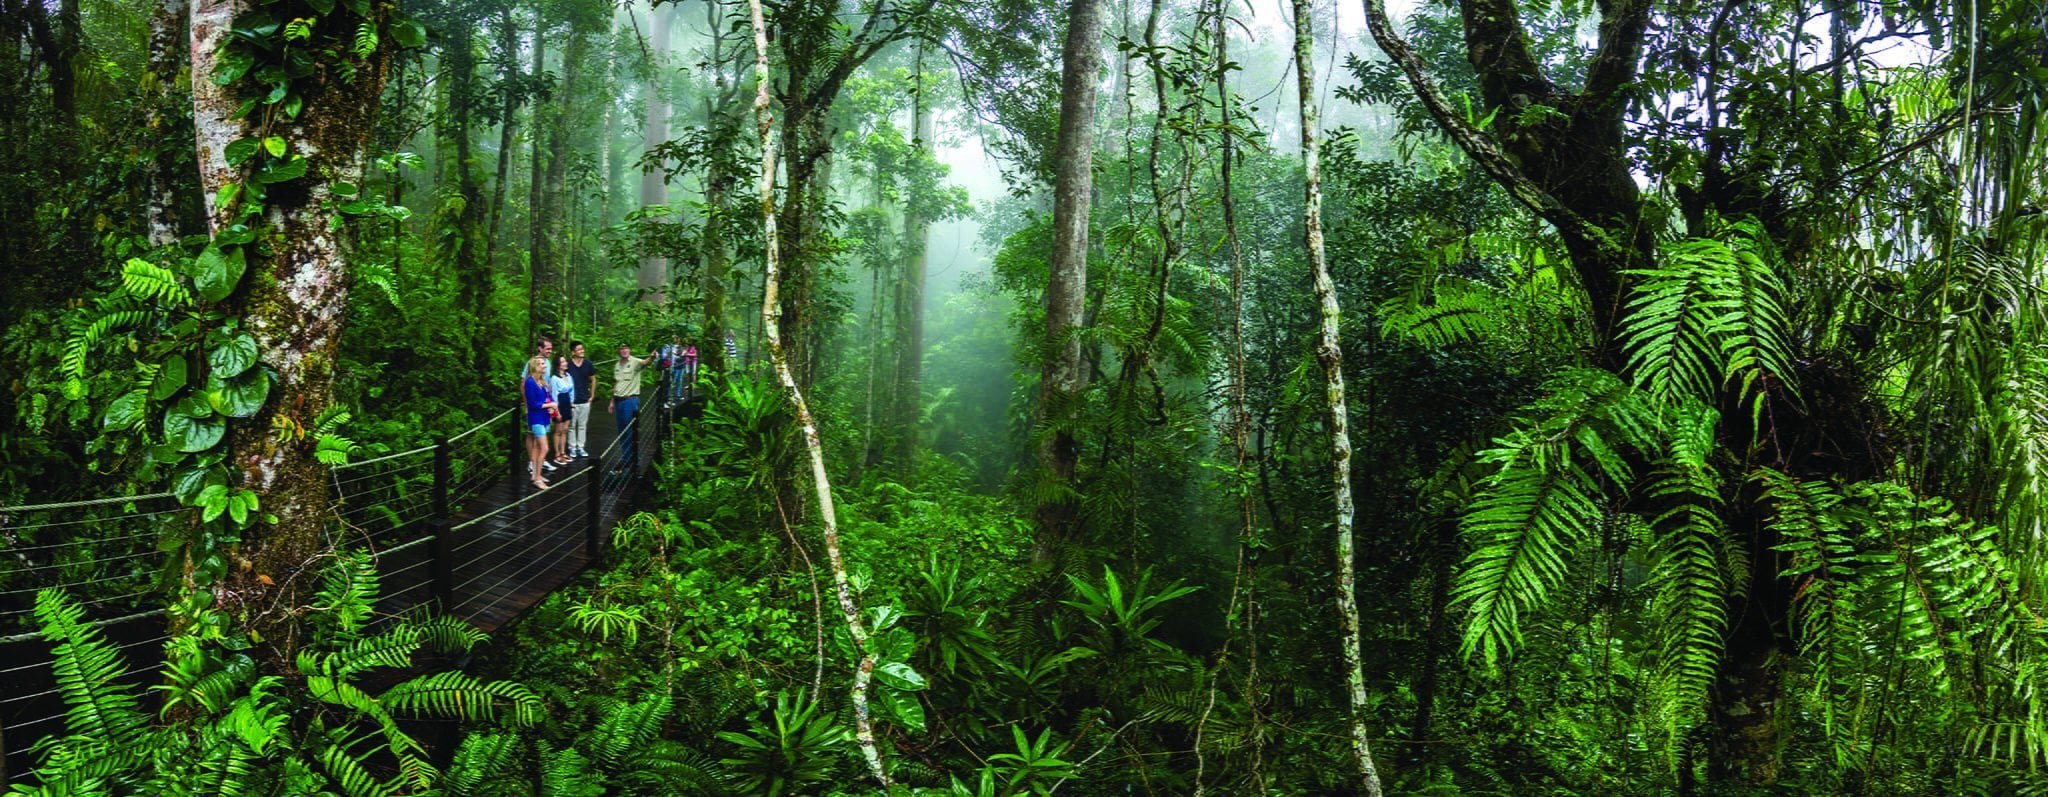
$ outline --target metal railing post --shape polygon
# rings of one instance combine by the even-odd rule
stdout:
[[[452,592],[453,573],[451,529],[452,523],[452,505],[450,493],[450,451],[447,437],[439,436],[435,437],[433,514],[430,524],[431,539],[429,556],[430,584],[432,598],[443,612],[453,610]]]
[[[524,444],[526,435],[524,406],[523,401],[512,413],[513,428],[508,459],[508,475],[516,486],[526,475],[524,467],[529,464]]]
[[[601,529],[602,521],[602,487],[604,471],[601,462],[590,464],[586,487],[586,549],[592,564],[596,563],[601,555],[602,547]]]

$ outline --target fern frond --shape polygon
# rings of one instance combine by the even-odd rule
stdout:
[[[37,592],[34,609],[42,636],[54,644],[52,674],[65,707],[66,727],[70,734],[113,749],[129,748],[140,738],[147,726],[133,685],[117,683],[123,672],[123,662],[116,648],[105,640],[99,630],[84,623],[85,608],[53,587]]]
[[[185,287],[177,274],[166,268],[138,258],[130,258],[124,263],[121,276],[123,288],[129,292],[144,299],[161,303],[180,309],[193,305],[195,300],[189,289]]]
[[[545,707],[540,697],[524,685],[510,681],[485,681],[459,671],[445,671],[426,675],[393,686],[379,697],[379,701],[393,711],[421,716],[440,716],[471,720],[493,719],[510,709],[510,721],[519,725],[533,725],[544,717]]]
[[[1746,397],[1754,394],[1764,376],[1782,379],[1790,373],[1790,320],[1783,303],[1784,284],[1767,258],[1768,246],[1753,227],[1734,225],[1728,241],[1700,238],[1688,239],[1665,246],[1657,266],[1627,272],[1635,281],[1621,333],[1636,384],[1665,400],[1674,401],[1689,397],[1711,402],[1720,386],[1732,381]]]
[[[1659,697],[1668,731],[1675,739],[1705,707],[1721,655],[1727,621],[1725,608],[1733,587],[1742,577],[1722,562],[1726,530],[1717,511],[1721,501],[1716,480],[1709,469],[1667,466],[1648,487],[1651,501],[1668,507],[1653,520],[1653,559],[1649,580],[1654,593],[1652,608],[1657,630]]]

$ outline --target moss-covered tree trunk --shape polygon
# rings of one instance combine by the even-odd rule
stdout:
[[[229,165],[225,149],[234,141],[264,134],[280,136],[308,162],[303,178],[270,184],[261,216],[262,236],[248,250],[248,272],[228,304],[240,311],[241,326],[257,343],[260,362],[275,378],[270,398],[252,418],[232,424],[227,439],[228,464],[242,487],[260,494],[263,513],[231,553],[229,572],[213,589],[215,605],[283,654],[297,646],[297,611],[324,548],[323,534],[333,521],[329,468],[317,461],[312,431],[332,404],[347,286],[340,234],[330,224],[334,184],[360,182],[363,152],[387,75],[388,43],[342,69],[327,63],[313,76],[292,82],[303,104],[299,114],[260,130],[257,115],[237,117],[242,99],[235,88],[212,80],[235,17],[256,7],[254,0],[197,0],[190,11],[194,127],[201,184],[206,194],[209,226],[216,235],[238,220],[237,203],[220,204],[221,190],[244,179],[240,168]],[[386,8],[376,5],[370,24],[382,24]]]
[[[1081,339],[1087,291],[1089,220],[1093,184],[1094,120],[1101,63],[1100,44],[1107,16],[1101,0],[1072,0],[1063,54],[1060,114],[1055,149],[1053,240],[1045,299],[1046,323],[1046,357],[1042,367],[1036,418],[1042,440],[1035,453],[1047,482],[1035,507],[1036,535],[1035,555],[1042,558],[1076,534],[1080,515],[1076,481],[1080,448],[1071,424],[1074,405],[1089,381]]]
[[[796,378],[779,329],[783,306],[778,296],[780,258],[774,188],[776,170],[767,30],[761,0],[749,0],[756,57],[757,92],[753,108],[762,152],[758,183],[760,213],[763,224],[764,257],[763,325],[773,367],[799,422],[811,468],[823,538],[835,586],[836,598],[858,656],[850,695],[856,729],[856,740],[871,773],[886,793],[892,786],[877,745],[867,694],[877,662],[843,560],[836,521],[836,511],[817,426]]]
[[[1351,483],[1351,446],[1340,331],[1340,308],[1326,260],[1322,213],[1319,120],[1315,96],[1312,29],[1309,0],[1293,0],[1294,51],[1301,120],[1300,135],[1304,164],[1304,218],[1305,242],[1315,295],[1319,305],[1320,326],[1316,354],[1326,379],[1326,420],[1330,449],[1329,476],[1334,502],[1335,593],[1339,614],[1345,683],[1350,707],[1350,740],[1361,791],[1369,797],[1381,795],[1381,786],[1372,756],[1365,714],[1369,711],[1361,660],[1362,639],[1356,594],[1353,528],[1355,511]]]
[[[442,252],[454,272],[458,289],[457,306],[478,324],[488,317],[487,305],[492,282],[487,252],[484,199],[476,176],[472,140],[475,105],[477,101],[474,26],[462,21],[452,26],[442,65],[447,94],[447,112],[441,115],[439,138],[456,192],[456,203],[443,203],[449,214],[450,233],[442,238]],[[471,341],[470,365],[479,373],[489,373],[488,355],[490,336],[478,333]]]

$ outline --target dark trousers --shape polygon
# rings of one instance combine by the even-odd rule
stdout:
[[[615,408],[618,432],[623,438],[619,446],[621,450],[621,466],[636,466],[637,462],[635,442],[637,438],[637,430],[631,426],[639,407],[639,396],[616,399]]]

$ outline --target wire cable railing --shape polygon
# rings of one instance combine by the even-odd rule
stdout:
[[[672,420],[665,392],[643,391],[643,407],[623,429],[612,428],[617,416],[594,410],[588,440],[603,447],[556,472],[548,489],[531,489],[519,446],[528,433],[522,412],[512,408],[428,444],[335,466],[327,477],[334,497],[329,545],[361,546],[371,552],[382,585],[378,623],[432,606],[493,631],[596,560],[602,552],[602,532],[620,519],[641,491]],[[198,519],[198,510],[164,492],[0,508],[0,728],[12,750],[28,749],[38,739],[61,730],[64,708],[53,681],[51,646],[35,631],[35,594],[50,587],[64,588],[89,611],[86,627],[100,629],[125,655],[123,679],[147,678],[162,659],[152,648],[167,639],[164,603],[180,582],[174,550]]]

